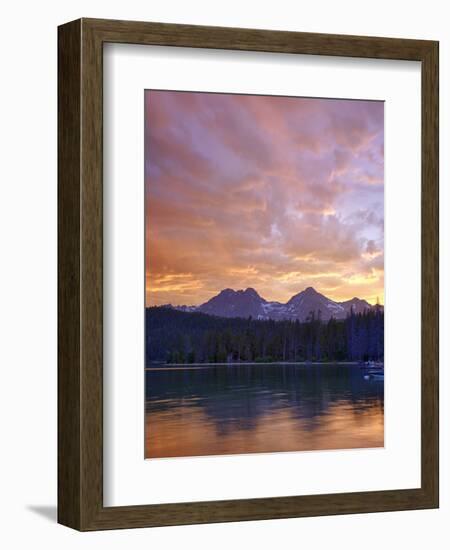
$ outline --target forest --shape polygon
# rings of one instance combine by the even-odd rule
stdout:
[[[382,361],[384,357],[384,312],[380,310],[369,310],[356,314],[352,311],[346,319],[322,321],[320,312],[311,312],[306,322],[285,320],[281,321],[218,317],[195,312],[184,312],[168,307],[148,307],[146,311],[146,367],[156,363],[176,364],[254,362],[268,363],[273,362],[328,361],[362,361],[373,360]]]

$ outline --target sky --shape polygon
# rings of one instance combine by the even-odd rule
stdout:
[[[200,305],[225,288],[244,289],[253,286],[264,299],[284,302],[310,285],[336,302],[358,297],[373,303],[384,301],[384,102],[369,101],[160,91],[146,90],[145,96],[146,288],[146,305]]]

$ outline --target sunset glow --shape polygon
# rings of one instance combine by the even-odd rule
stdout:
[[[263,298],[284,302],[310,285],[336,302],[357,296],[371,303],[384,302],[384,102],[237,95],[185,92],[146,91],[145,127],[146,257],[146,305],[200,305],[225,288],[242,289],[253,286]]]

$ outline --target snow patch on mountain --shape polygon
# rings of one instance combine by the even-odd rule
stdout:
[[[205,303],[199,306],[175,306],[175,309],[188,312],[197,311],[221,317],[250,317],[264,320],[268,319],[279,320],[287,319],[304,321],[313,317],[326,321],[331,318],[342,319],[352,312],[356,314],[377,308],[383,309],[383,306],[372,306],[367,301],[356,298],[342,302],[333,301],[311,287],[309,287],[295,295],[285,304],[274,301],[269,302],[260,296],[255,289],[249,288],[242,290],[225,289]]]

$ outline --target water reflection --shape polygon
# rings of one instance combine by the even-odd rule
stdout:
[[[146,458],[165,457],[350,448],[384,446],[384,421],[383,417],[384,389],[383,381],[365,380],[358,367],[347,365],[338,366],[322,365],[276,365],[272,364],[225,367],[166,367],[146,371]]]

